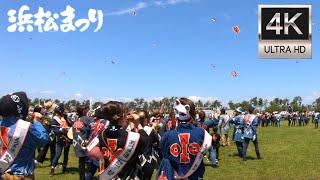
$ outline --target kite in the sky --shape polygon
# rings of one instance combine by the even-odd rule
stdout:
[[[214,69],[215,71],[216,66],[214,64],[210,64],[210,67]]]
[[[239,26],[236,25],[232,27],[232,29],[235,34],[239,34],[240,33],[240,29]]]
[[[111,62],[112,64],[116,64],[116,61],[112,60]]]
[[[239,74],[234,70],[232,71],[230,72],[232,73],[230,73],[233,78],[235,78],[239,76]]]
[[[132,14],[133,16],[137,16],[137,12],[135,11],[133,11]]]
[[[153,47],[157,47],[157,43],[154,41],[152,44]]]
[[[212,23],[215,23],[216,22],[216,18],[214,17],[212,17],[211,20]]]

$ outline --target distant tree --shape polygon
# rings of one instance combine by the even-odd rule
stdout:
[[[195,103],[196,108],[201,109],[202,109],[204,104],[203,103],[200,99],[196,102]]]
[[[145,101],[143,98],[135,98],[134,100],[136,108],[135,106],[135,109],[143,109]]]
[[[145,101],[143,105],[143,109],[147,111],[149,107],[149,106],[148,102]]]
[[[259,98],[258,101],[258,105],[259,109],[262,109],[263,105],[264,107],[264,102],[262,98]]]
[[[209,102],[208,100],[206,103],[205,101],[204,107],[206,108],[210,108],[211,104],[210,100]]]
[[[160,109],[161,107],[161,105],[159,101],[153,100],[149,103],[149,109],[151,110]]]
[[[98,106],[102,106],[104,104],[101,102],[95,102],[94,104],[93,102],[92,108],[94,109],[98,107]]]
[[[33,98],[32,104],[35,106],[40,104],[40,99],[39,98],[35,98],[34,100]]]
[[[54,102],[56,104],[60,104],[62,102],[58,99],[55,99]]]
[[[128,108],[131,109],[135,109],[136,107],[136,102],[135,101],[131,101],[127,103]]]
[[[88,106],[89,108],[90,104],[90,100],[85,100],[80,104],[83,106]]]
[[[212,107],[218,109],[216,108],[221,108],[222,107],[222,103],[220,101],[216,100],[212,102]]]
[[[250,98],[250,103],[252,106],[256,108],[258,105],[258,99],[259,98],[255,97],[251,99]]]
[[[229,108],[235,110],[237,108],[237,104],[230,100],[228,103]]]
[[[301,110],[302,106],[301,108],[302,102],[302,98],[300,96],[296,96],[296,98],[295,96],[290,104],[292,108],[293,111],[301,111],[302,109]]]
[[[318,97],[313,103],[313,104],[315,111],[320,112],[320,97]]]
[[[70,100],[66,102],[65,105],[66,107],[75,106],[77,107],[81,105],[81,103],[79,101],[75,100]]]
[[[250,103],[249,101],[242,101],[240,104],[240,105],[245,111],[249,111],[249,109],[254,108]]]

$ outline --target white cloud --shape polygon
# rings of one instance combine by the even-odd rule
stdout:
[[[312,104],[316,99],[320,97],[320,91],[314,91],[311,93],[313,94],[305,97],[303,97],[303,103],[306,104]]]
[[[114,101],[127,102],[131,101],[134,99],[127,97],[121,97],[119,98],[115,97],[117,98],[111,97],[105,97],[100,100],[105,103],[106,103],[110,101]]]
[[[112,16],[116,16],[128,14],[135,12],[136,12],[149,6],[148,5],[148,4],[144,2],[140,2],[138,3],[133,7],[127,8],[112,12],[111,12],[106,15]]]
[[[189,96],[188,99],[193,100],[191,101],[196,102],[200,100],[205,103],[205,102],[210,101],[208,102],[212,102],[219,99],[216,97],[209,97],[195,96]]]
[[[38,93],[43,94],[53,94],[53,91],[49,90],[44,90],[46,91],[41,91]]]
[[[148,102],[151,102],[153,100],[157,101],[161,101],[164,97],[149,97],[144,99]]]
[[[85,97],[80,93],[76,93],[73,95],[75,99],[83,99]]]
[[[182,3],[189,3],[193,1],[191,0],[157,0],[152,3],[140,2],[136,4],[136,5],[132,7],[126,8],[111,12],[106,14],[108,16],[118,16],[122,15],[131,14],[133,13],[151,6],[161,6],[174,5]]]
[[[122,97],[121,99],[120,97],[120,101],[127,102],[134,100],[131,98],[126,97]]]
[[[190,0],[164,0],[160,1],[162,0],[158,0],[153,3],[158,6],[173,5],[180,3],[188,3],[192,1]]]

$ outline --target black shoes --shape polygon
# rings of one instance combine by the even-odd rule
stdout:
[[[54,176],[54,168],[51,168],[50,175],[50,176]]]
[[[64,165],[62,169],[62,174],[63,174],[67,173],[67,169]]]

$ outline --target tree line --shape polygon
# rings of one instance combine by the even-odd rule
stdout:
[[[230,109],[236,109],[237,107],[241,107],[246,110],[250,108],[254,108],[261,111],[271,112],[278,111],[287,111],[289,107],[294,112],[298,111],[302,112],[309,111],[320,111],[320,97],[315,100],[312,104],[302,104],[303,99],[298,95],[291,100],[287,98],[282,99],[280,98],[275,98],[270,101],[266,99],[255,97],[248,100],[244,100],[241,102],[236,102],[230,101],[224,106],[221,101],[217,100],[204,102],[200,100],[194,102],[197,110],[211,110],[223,108]],[[148,101],[143,98],[136,98],[126,103],[129,109],[134,109],[159,110],[162,112],[170,113],[174,102],[178,97],[165,97],[160,100],[154,100]],[[67,107],[85,105],[89,106],[91,105],[93,109],[103,104],[103,102],[97,101],[90,104],[90,100],[85,100],[81,102],[77,100],[60,101],[59,99],[45,99],[35,98],[34,100],[29,99],[30,104],[34,106],[38,105],[42,105],[49,100],[57,104],[63,104]]]

